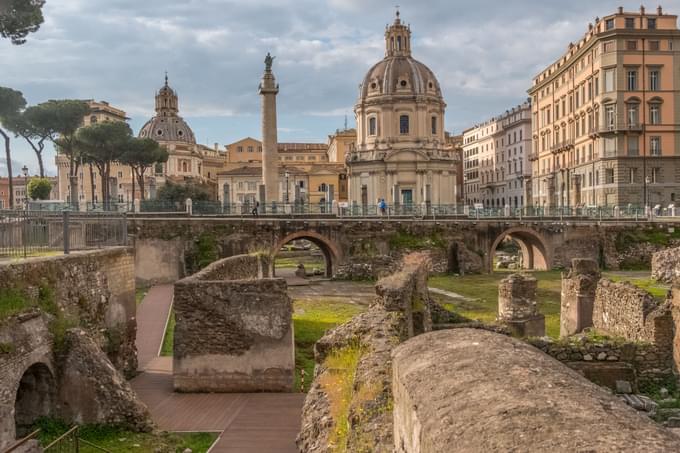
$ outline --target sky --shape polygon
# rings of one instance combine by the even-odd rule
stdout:
[[[278,98],[279,142],[327,142],[328,135],[344,127],[346,116],[349,128],[354,126],[353,108],[361,81],[369,68],[384,57],[384,29],[395,18],[395,0],[47,0],[44,10],[45,24],[20,47],[0,39],[0,85],[20,90],[30,105],[53,99],[73,98],[103,100],[127,112],[135,134],[154,113],[154,92],[162,86],[165,71],[179,96],[180,114],[189,122],[199,142],[211,146],[216,142],[222,146],[248,136],[260,138],[260,100],[257,91],[267,51],[275,55],[274,72],[281,89]],[[446,129],[455,134],[525,101],[532,77],[566,52],[568,44],[581,38],[594,18],[612,14],[621,5],[628,11],[639,11],[640,1],[580,0],[474,0],[400,0],[401,19],[411,25],[413,57],[429,66],[438,77],[447,106]],[[28,145],[15,138],[12,142],[14,173],[25,163],[33,172],[37,171],[36,159]],[[662,5],[668,14],[680,13],[680,0],[671,1]],[[52,149],[45,158],[49,174],[56,174]],[[0,162],[0,175],[6,175],[6,166]],[[658,4],[648,4],[647,9],[655,9]]]

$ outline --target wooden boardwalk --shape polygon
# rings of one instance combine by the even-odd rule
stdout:
[[[141,373],[131,381],[131,385],[149,409],[153,419],[160,429],[167,431],[220,432],[219,439],[211,449],[210,453],[297,453],[295,438],[300,428],[301,412],[305,394],[298,393],[210,394],[190,394],[173,392],[172,381],[172,358],[157,356],[163,336],[166,321],[160,322],[160,317],[166,319],[172,303],[172,286],[160,286],[151,289],[140,306],[137,319],[138,323],[137,343]]]

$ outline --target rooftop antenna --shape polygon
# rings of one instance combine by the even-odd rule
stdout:
[[[348,123],[347,114],[345,114],[344,121],[344,130],[347,130],[348,128]]]

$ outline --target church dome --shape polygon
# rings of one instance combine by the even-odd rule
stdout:
[[[398,12],[394,23],[386,29],[385,37],[386,41],[386,51],[385,58],[373,66],[367,73],[360,87],[360,102],[375,96],[390,95],[431,96],[441,99],[442,95],[439,83],[433,72],[424,64],[411,57],[411,34],[410,27],[402,24]]]
[[[157,141],[176,142],[183,142],[191,144],[197,143],[193,132],[186,122],[178,114],[179,110],[178,105],[178,97],[175,91],[169,86],[167,74],[166,74],[164,86],[156,93],[156,115],[147,122],[141,129],[139,135],[140,138],[151,138]]]

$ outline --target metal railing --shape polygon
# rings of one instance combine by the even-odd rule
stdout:
[[[80,437],[79,432],[80,427],[77,424],[52,441],[41,450],[50,453],[79,453],[82,446],[90,447],[86,450],[92,450],[108,453],[112,453],[111,451],[90,442]],[[37,439],[41,430],[37,429],[24,438],[19,440],[2,453],[9,453],[17,451],[26,445],[30,440]]]
[[[127,217],[126,213],[94,212],[10,211],[0,210],[0,257],[21,258],[63,253],[67,254],[73,251],[127,245]]]
[[[39,433],[40,433],[40,429],[37,429],[29,434],[23,438],[18,440],[13,444],[4,450],[3,449],[3,453],[9,453],[14,452],[20,449],[20,447],[24,447],[29,441],[37,438]]]

